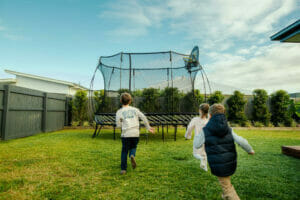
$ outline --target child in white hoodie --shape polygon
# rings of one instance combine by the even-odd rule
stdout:
[[[143,113],[137,108],[130,106],[130,104],[132,100],[131,95],[128,93],[122,93],[120,99],[121,104],[122,102],[122,108],[117,111],[116,116],[116,123],[117,127],[121,127],[122,131],[121,135],[122,141],[121,165],[121,175],[122,175],[126,173],[127,165],[127,157],[128,153],[131,160],[132,168],[134,169],[136,168],[136,164],[135,157],[137,145],[139,141],[139,119],[140,117],[143,121],[148,131],[149,131],[154,134],[154,129],[150,127],[149,123],[147,119]]]
[[[208,116],[209,104],[205,103],[204,103],[199,106],[199,112],[200,116],[198,117],[194,117],[190,122],[187,128],[187,130],[185,134],[185,138],[187,139],[191,139],[192,135],[192,131],[195,130],[194,133],[194,137],[199,134],[202,130],[202,129],[206,124],[208,121]],[[199,149],[193,148],[193,155],[195,158],[200,160],[200,168],[201,168],[206,171],[207,171],[207,158],[204,145]]]

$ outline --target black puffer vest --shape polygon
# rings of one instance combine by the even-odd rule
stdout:
[[[210,166],[212,174],[221,177],[231,176],[235,172],[237,165],[237,155],[233,138],[231,131],[231,129],[228,125],[226,118],[224,114],[217,114],[213,115],[205,127],[203,128],[205,136],[205,149],[207,154],[208,162]]]

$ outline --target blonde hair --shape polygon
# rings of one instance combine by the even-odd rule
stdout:
[[[221,104],[213,104],[209,109],[209,114],[212,116],[218,114],[225,114],[225,107]]]
[[[120,97],[120,101],[123,105],[127,105],[131,103],[132,99],[131,95],[129,93],[125,92],[126,93],[122,93]]]

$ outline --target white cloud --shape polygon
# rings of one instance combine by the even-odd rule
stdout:
[[[108,35],[117,36],[136,36],[145,35],[147,32],[146,28],[142,27],[128,27],[123,26],[119,27],[113,30],[107,32]]]
[[[189,42],[198,43],[202,53],[210,59],[209,66],[203,66],[208,68],[209,76],[214,82],[219,82],[236,87],[250,90],[258,88],[264,88],[271,92],[278,89],[284,89],[290,92],[296,91],[300,92],[300,85],[299,81],[300,73],[300,59],[299,55],[300,49],[299,45],[291,44],[273,43],[271,46],[269,36],[279,31],[277,26],[281,19],[294,11],[299,7],[296,0],[254,0],[248,1],[232,0],[228,1],[216,0],[207,1],[191,0],[144,1],[130,0],[128,1],[119,1],[106,7],[104,12],[99,15],[100,18],[111,20],[115,26],[111,26],[110,32],[117,34],[136,37],[147,35],[154,28],[159,28],[166,34],[178,34],[183,35],[183,39]]]
[[[144,2],[133,0],[127,1],[119,1],[112,4],[108,4],[108,8],[104,8],[106,10],[99,14],[98,17],[104,20],[108,20],[115,25],[113,29],[107,31],[115,35],[130,36],[138,36],[146,34],[149,27],[155,27],[160,26],[163,14],[162,9],[156,6],[148,5]]]
[[[126,2],[121,0],[118,4],[114,4],[113,8],[114,9],[105,11],[98,16],[101,18],[109,18],[122,19],[123,21],[127,21],[131,23],[135,23],[135,25],[138,25],[147,26],[151,25],[151,21],[146,14],[143,7],[140,5],[135,1],[130,1]]]
[[[250,50],[248,49],[240,49],[236,52],[239,54],[245,55],[250,54]]]
[[[167,30],[167,34],[176,34],[180,33],[184,34],[186,39],[193,40],[200,40],[204,47],[214,49],[218,48],[221,51],[226,50],[231,47],[223,44],[226,40],[229,45],[228,40],[237,39],[258,41],[258,34],[270,34],[274,32],[273,27],[281,18],[290,13],[297,8],[296,4],[296,0],[258,0],[246,1],[234,0],[228,1],[216,0],[208,1],[190,0],[144,1],[133,0],[125,1],[119,1],[104,7],[105,11],[99,14],[100,19],[111,20],[115,26],[108,32],[118,32],[127,36],[131,35],[136,36],[146,35],[152,27],[161,27],[163,24],[163,30]],[[222,44],[224,48],[219,48]]]
[[[263,88],[271,92],[279,89],[283,89],[292,92],[300,92],[300,84],[299,80],[300,74],[300,66],[299,68],[300,59],[299,55],[300,49],[300,45],[290,44],[281,44],[272,45],[262,48],[262,54],[256,57],[247,59],[239,56],[229,55],[215,55],[213,56],[219,58],[208,67],[215,70],[209,72],[209,77],[212,81],[230,85],[244,89],[252,90],[258,88]]]

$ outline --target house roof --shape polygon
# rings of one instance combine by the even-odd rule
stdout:
[[[80,85],[81,84],[78,84],[66,81],[59,80],[46,77],[39,76],[30,74],[23,73],[10,70],[4,70],[6,73],[13,74],[13,75],[25,77],[35,79],[51,82],[61,84],[70,86],[76,88],[84,90],[88,90],[89,89],[85,87]]]
[[[297,20],[297,21],[281,30],[277,33],[270,37],[272,41],[289,42],[300,43],[300,20]]]
[[[10,78],[6,79],[0,79],[0,83],[16,83],[16,79]]]

